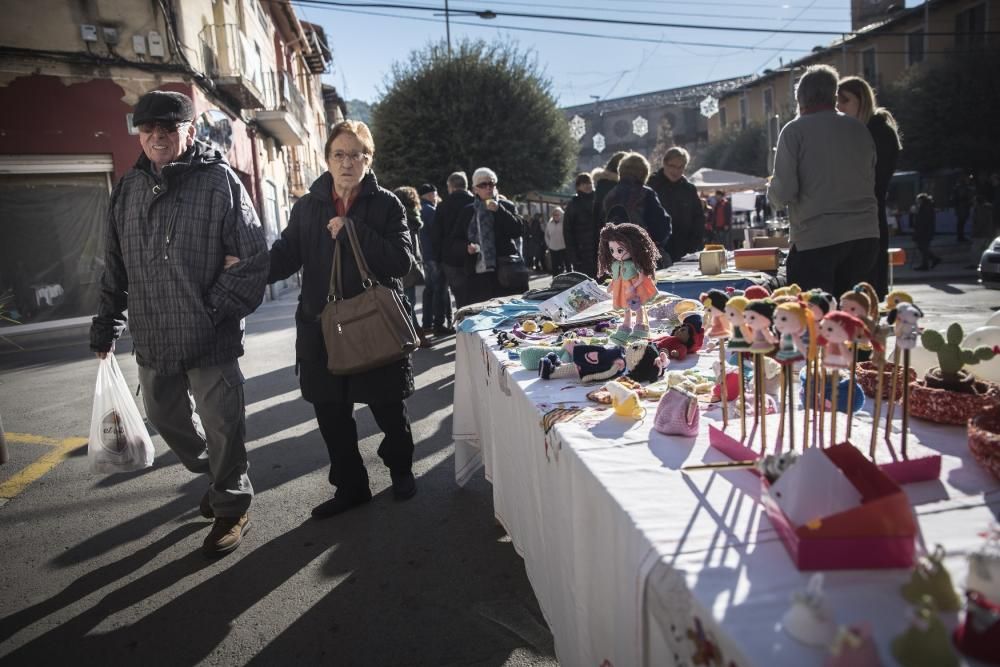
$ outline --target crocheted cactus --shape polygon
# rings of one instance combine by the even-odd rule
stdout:
[[[961,348],[961,344],[964,338],[964,331],[959,323],[952,323],[947,330],[945,339],[940,332],[933,330],[925,330],[921,336],[921,342],[926,349],[937,354],[942,379],[946,382],[958,382],[961,369],[966,365],[972,365],[992,359],[995,355],[995,349],[985,345],[974,349]]]

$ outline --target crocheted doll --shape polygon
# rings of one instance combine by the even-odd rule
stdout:
[[[610,341],[621,346],[630,339],[643,339],[648,337],[649,332],[644,305],[658,293],[653,278],[660,253],[644,228],[634,224],[606,224],[600,232],[598,263],[598,274],[611,274],[611,282],[608,289],[616,309],[625,309],[624,322],[610,337]],[[633,330],[633,314],[635,318],[635,326]]]
[[[851,363],[851,356],[847,343],[870,342],[870,330],[864,321],[855,316],[843,311],[832,311],[826,315],[820,323],[817,344],[824,348],[823,364],[828,368],[848,368]]]
[[[746,307],[749,302],[745,296],[733,296],[727,300],[725,311],[727,318],[732,326],[732,337],[729,343],[729,349],[733,352],[743,352],[749,350],[750,344],[747,338],[748,333],[745,325],[744,316],[744,312]]]
[[[778,305],[775,311],[774,320],[774,328],[780,335],[780,345],[775,357],[781,364],[794,363],[803,359],[812,357],[807,346],[811,341],[810,347],[814,348],[816,339],[815,330],[815,322],[811,313],[801,302],[786,302]]]
[[[717,289],[713,289],[701,294],[699,298],[703,304],[710,318],[710,328],[706,335],[711,338],[727,340],[733,336],[732,326],[726,314],[726,308],[729,297],[724,291]]]
[[[777,338],[772,330],[773,320],[776,304],[768,299],[756,299],[749,302],[744,311],[744,321],[747,328],[752,334],[752,339],[749,351],[755,354],[769,354],[775,349]]]

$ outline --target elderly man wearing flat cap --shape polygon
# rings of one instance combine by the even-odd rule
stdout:
[[[153,91],[140,96],[132,115],[143,153],[113,190],[109,212],[104,273],[101,280],[99,308],[90,331],[90,347],[102,359],[112,350],[126,323],[126,309],[147,417],[189,471],[208,474],[209,486],[200,502],[200,514],[215,521],[202,547],[207,556],[223,555],[238,547],[249,527],[248,509],[253,495],[245,445],[244,379],[237,360],[243,353],[243,319],[262,302],[268,271],[268,251],[261,226],[246,189],[219,152],[195,140],[193,100],[180,92]],[[225,255],[241,257],[241,262],[223,270]]]

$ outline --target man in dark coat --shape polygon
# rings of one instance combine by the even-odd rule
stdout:
[[[460,212],[474,201],[474,196],[468,189],[468,179],[464,172],[459,171],[451,174],[448,178],[447,185],[449,194],[438,207],[435,214],[435,224],[432,230],[432,241],[434,260],[439,263],[444,273],[448,286],[451,290],[458,308],[470,303],[467,293],[468,279],[466,274],[467,242],[466,231],[459,223],[458,219]]]
[[[426,183],[416,189],[421,200],[421,216],[424,224],[419,233],[419,239],[424,265],[425,283],[423,292],[422,327],[425,333],[432,332],[438,336],[454,334],[454,330],[451,326],[452,312],[446,279],[439,263],[435,258],[433,230],[436,226],[436,210],[439,200],[436,188],[432,184]]]
[[[652,175],[647,184],[658,196],[661,204],[669,215],[671,220],[672,234],[665,249],[674,262],[684,255],[702,250],[704,234],[704,208],[695,186],[683,174],[689,160],[689,153],[682,147],[673,147],[668,149],[662,161],[663,167]]]
[[[216,520],[202,547],[207,555],[222,555],[237,548],[249,526],[248,510],[254,493],[247,472],[243,379],[237,358],[243,355],[243,318],[255,310],[263,298],[269,264],[265,237],[248,193],[220,153],[195,140],[193,101],[181,92],[151,91],[138,99],[133,115],[143,153],[112,192],[105,260],[98,310],[90,331],[90,347],[101,358],[108,356],[128,317],[147,417],[188,470],[209,476],[210,486],[199,505],[202,515]],[[226,255],[238,256],[241,260],[223,270]]]
[[[564,216],[563,231],[569,261],[573,269],[596,279],[598,230],[594,215],[594,197],[592,177],[587,173],[581,173],[576,178],[576,194],[567,205]]]

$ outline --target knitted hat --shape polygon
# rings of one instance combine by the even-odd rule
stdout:
[[[191,98],[180,92],[153,90],[141,96],[134,108],[132,121],[134,126],[138,126],[144,123],[152,121],[165,121],[177,123],[191,121],[194,117],[194,107]]]
[[[479,167],[474,173],[472,179],[473,186],[477,186],[482,183],[491,182],[498,183],[498,177],[494,171],[485,167]]]
[[[417,188],[418,195],[423,196],[437,191],[434,185],[428,183],[424,183]]]

